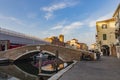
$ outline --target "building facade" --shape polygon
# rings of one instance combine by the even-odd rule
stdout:
[[[78,44],[78,40],[77,39],[73,39],[71,40],[66,42],[66,47],[72,48],[75,49],[79,49],[77,48],[81,45]]]
[[[98,49],[98,48],[96,43],[90,45],[90,50],[94,50]]]
[[[59,36],[59,40],[62,42],[64,42],[64,35],[60,34]]]
[[[71,40],[66,42],[66,47],[73,48],[73,49],[77,49],[88,50],[88,48],[87,44],[83,43],[79,43],[77,39],[73,39]]]
[[[116,41],[115,30],[115,19],[113,18],[110,19],[109,19],[101,21],[97,21],[96,24],[96,29],[97,33],[96,37],[96,41],[99,51],[102,51],[103,53],[103,55],[109,55],[107,56],[112,55],[115,53],[114,51],[114,53],[110,51],[112,51],[112,45],[113,47]]]
[[[64,39],[64,35],[59,35],[59,38],[55,36],[50,37],[43,39],[48,42],[49,42],[54,45],[63,46],[65,46]]]
[[[115,19],[115,27],[116,25],[115,30],[115,34],[117,38],[117,45],[120,45],[120,5],[119,3],[118,7],[113,15],[113,16]]]
[[[113,16],[115,19],[115,35],[117,39],[116,42],[116,53],[118,58],[120,58],[120,2],[116,10],[113,15]]]

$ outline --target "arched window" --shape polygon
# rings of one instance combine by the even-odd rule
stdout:
[[[107,29],[107,24],[102,24],[102,29]]]

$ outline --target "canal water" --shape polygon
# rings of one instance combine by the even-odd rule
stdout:
[[[39,58],[38,60],[36,56],[38,56],[36,55],[34,56],[33,56],[25,60],[16,61],[15,63],[4,64],[0,64],[0,80],[46,80],[50,77],[46,76],[42,75],[43,76],[38,75],[39,73]],[[54,57],[56,56],[53,56],[47,55],[47,58],[46,55],[45,55],[42,60],[43,62],[41,63],[44,63],[40,66],[45,66],[45,67],[42,67],[42,69],[45,69],[40,71],[44,73],[45,74],[49,74],[47,75],[51,74],[55,74],[56,72],[56,70],[52,69],[51,70],[51,66],[54,66],[55,65],[51,65],[52,63],[53,64],[56,58]],[[61,64],[61,63],[63,64],[58,66],[60,66],[58,71],[66,67],[70,64],[72,63],[70,62],[65,64],[67,64],[65,67],[65,65],[63,66],[64,63],[60,60],[57,59],[57,63]],[[48,69],[51,71],[44,71],[47,69]],[[47,65],[49,64],[50,66],[49,67],[48,65],[46,69],[46,66]]]
[[[32,66],[31,62],[25,62],[21,63],[9,64],[1,64],[0,67],[0,80],[46,80],[50,77],[38,76],[39,72],[39,69],[33,65]]]

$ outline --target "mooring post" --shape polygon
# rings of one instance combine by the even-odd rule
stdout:
[[[59,54],[58,50],[56,50],[56,54],[55,57],[56,55],[55,64],[55,69],[57,73],[58,71],[58,60]]]
[[[40,50],[39,57],[39,73],[41,73],[42,61],[42,55],[43,57],[42,52],[42,50]]]

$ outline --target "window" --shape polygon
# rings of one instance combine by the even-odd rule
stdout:
[[[118,33],[117,29],[116,31],[115,29],[115,37],[117,40]]]
[[[71,45],[74,46],[74,44]]]
[[[107,29],[107,24],[102,24],[102,29]]]
[[[107,35],[105,34],[103,34],[103,40],[107,40]]]

